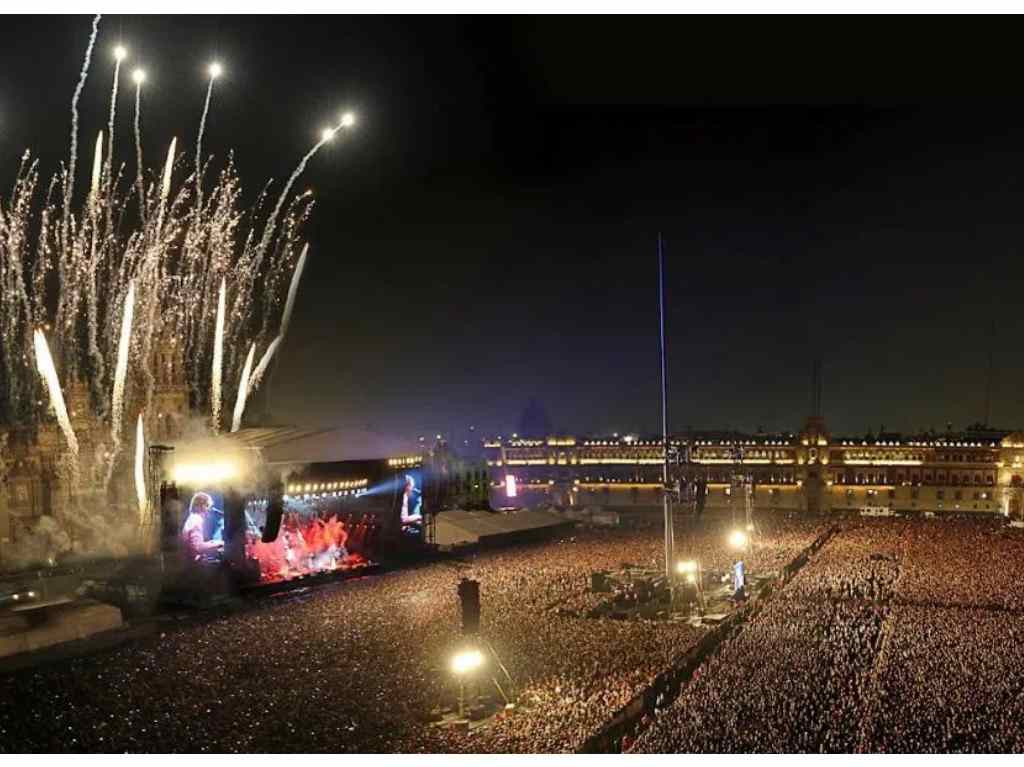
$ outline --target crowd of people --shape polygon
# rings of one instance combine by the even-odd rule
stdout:
[[[643,752],[896,752],[1023,751],[1024,649],[1020,642],[1021,555],[1024,538],[991,520],[896,520],[849,521],[775,597],[759,608],[736,636],[726,641],[677,698],[638,739],[631,750]]]
[[[576,750],[610,718],[699,641],[704,631],[684,623],[582,618],[578,607],[601,597],[589,593],[591,571],[617,569],[623,564],[662,567],[661,530],[579,530],[570,538],[479,553],[460,562],[437,563],[338,584],[316,591],[268,598],[249,609],[197,624],[166,628],[161,635],[108,652],[0,677],[0,744],[18,750],[141,751],[413,751],[559,752]],[[466,575],[480,580],[481,631],[509,672],[511,686],[491,660],[478,682],[485,692],[492,674],[519,705],[470,733],[431,725],[439,707],[454,705],[458,691],[449,665],[453,652],[462,646],[456,586]],[[763,567],[790,559],[825,529],[820,521],[766,520],[753,555]],[[731,563],[725,528],[712,524],[676,531],[680,547],[691,545],[710,562]]]
[[[168,623],[153,636],[106,652],[0,676],[0,750],[122,751],[573,752],[700,641],[707,631],[683,622],[585,618],[601,595],[590,593],[590,573],[629,565],[660,568],[663,544],[660,530],[576,530],[570,538],[502,549],[261,600],[245,609],[200,622]],[[1024,750],[1019,722],[1024,720],[1020,561],[1023,535],[987,521],[859,520],[847,520],[781,590],[749,607],[749,616],[628,746],[640,752],[808,752]],[[485,646],[486,663],[475,683],[480,692],[496,692],[491,676],[518,705],[469,731],[431,723],[457,700],[458,688],[449,665],[454,652],[463,647],[456,586],[464,576],[480,581],[482,635],[508,671],[508,678]],[[827,518],[758,517],[753,549],[744,553],[751,571],[779,572],[835,523]],[[731,520],[688,520],[675,531],[679,558],[699,558],[705,570],[727,570],[738,554],[727,543]]]

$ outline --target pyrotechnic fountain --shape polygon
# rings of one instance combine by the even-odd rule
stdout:
[[[144,467],[145,449],[143,414],[139,413],[136,430],[136,445],[134,461],[134,481],[138,505],[140,525],[145,521],[148,501],[146,491]]]
[[[71,424],[59,379],[45,336],[40,329],[33,332],[34,348],[38,370],[45,382],[48,392],[50,405],[56,416],[59,425],[64,434],[72,458],[77,462],[79,451],[79,444]]]
[[[223,350],[225,311],[226,281],[222,280],[218,296],[213,353],[212,372],[211,376],[212,382],[211,402],[212,406],[212,428],[215,433],[219,432],[222,388],[223,356]]]
[[[214,80],[223,72],[220,63],[211,64],[195,148],[195,168],[188,168],[172,139],[160,174],[144,170],[141,121],[143,70],[135,68],[134,173],[126,175],[114,154],[120,67],[129,57],[123,45],[115,47],[111,99],[106,133],[97,133],[88,195],[76,195],[80,98],[93,63],[101,17],[94,21],[72,101],[69,161],[48,183],[42,180],[39,162],[26,150],[10,193],[0,206],[0,432],[50,430],[48,413],[52,412],[63,435],[64,453],[83,485],[64,488],[56,495],[72,506],[82,491],[109,493],[104,507],[123,508],[131,474],[130,461],[120,460],[126,414],[137,415],[134,472],[140,519],[144,515],[143,432],[162,435],[156,419],[167,416],[153,407],[155,390],[171,378],[184,394],[188,416],[199,416],[218,431],[223,408],[233,406],[232,432],[241,427],[247,399],[265,375],[286,331],[308,250],[300,234],[314,202],[309,192],[292,195],[291,189],[320,148],[354,120],[346,114],[307,151],[289,177],[267,215],[268,184],[249,208],[244,207],[241,182],[231,155],[206,186],[204,182],[213,161],[202,156]],[[222,377],[240,375],[236,402],[223,402]],[[65,390],[74,391],[72,414],[65,400]],[[289,277],[286,306],[281,308],[282,291]],[[257,350],[266,349],[252,371]]]
[[[247,400],[249,388],[249,383],[255,351],[255,343],[253,343],[248,354],[239,382],[239,387],[234,410],[231,430],[232,434],[240,429],[245,406]]]

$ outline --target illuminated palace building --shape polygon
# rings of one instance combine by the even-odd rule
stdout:
[[[1024,495],[1024,433],[986,429],[938,435],[908,436],[893,434],[854,438],[830,435],[822,418],[812,416],[799,434],[744,434],[698,431],[670,439],[671,481],[706,482],[705,509],[728,509],[741,500],[731,491],[734,476],[752,477],[754,507],[760,510],[823,512],[836,511],[1000,513],[1020,520]],[[544,439],[497,440],[486,443],[493,507],[538,506],[626,508],[653,507],[661,505],[663,442],[627,436],[601,439],[557,436]]]

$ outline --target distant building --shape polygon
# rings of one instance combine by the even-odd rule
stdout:
[[[959,512],[1000,513],[1020,520],[1024,506],[1024,433],[976,429],[954,434],[910,436],[888,433],[865,437],[831,436],[821,417],[811,417],[799,433],[757,434],[694,432],[670,438],[673,480],[703,479],[707,484],[706,509],[729,509],[742,500],[731,496],[731,477],[738,472],[754,477],[754,507],[760,510],[819,512],[871,510],[890,510],[896,512]],[[497,440],[486,443],[492,507],[543,506],[625,508],[661,505],[663,448],[661,440],[628,437],[590,438],[555,436],[544,439]]]

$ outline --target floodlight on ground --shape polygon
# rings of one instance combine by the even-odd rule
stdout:
[[[730,536],[729,541],[731,545],[737,548],[743,548],[747,543],[748,537],[742,530],[735,530]]]
[[[452,671],[457,675],[461,676],[470,672],[480,667],[483,663],[484,659],[482,654],[479,650],[471,649],[460,651],[453,656],[451,663]]]

